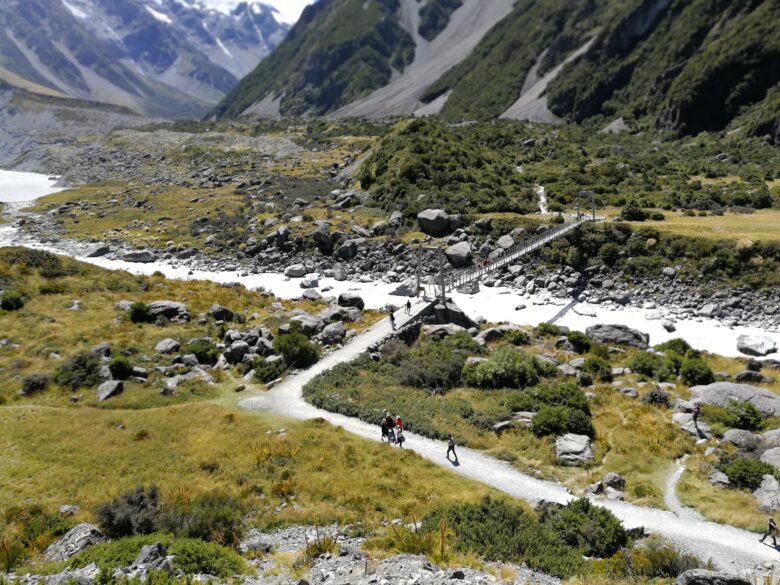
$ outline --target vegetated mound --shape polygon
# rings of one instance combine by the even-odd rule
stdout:
[[[307,7],[298,22],[278,48],[237,86],[218,106],[213,113],[220,117],[239,116],[254,104],[265,99],[280,100],[278,106],[280,112],[286,115],[298,115],[306,113],[323,114],[351,102],[388,83],[394,70],[401,71],[413,60],[415,45],[412,38],[399,22],[400,0],[327,0]]]
[[[408,216],[428,207],[443,207],[449,211],[472,212],[511,211],[521,213],[533,211],[535,194],[529,181],[513,169],[511,157],[502,152],[502,146],[518,140],[518,135],[508,130],[487,129],[482,133],[466,128],[448,128],[435,121],[416,119],[399,123],[380,143],[362,166],[357,175],[363,188],[370,190],[374,202],[380,207],[387,210],[403,209]]]

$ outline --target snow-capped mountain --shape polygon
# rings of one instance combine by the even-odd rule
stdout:
[[[229,15],[209,8],[200,0],[6,0],[0,3],[0,80],[35,91],[125,105],[148,114],[171,116],[199,115],[221,99],[285,37],[289,27],[277,21],[272,7],[256,2],[242,2]]]

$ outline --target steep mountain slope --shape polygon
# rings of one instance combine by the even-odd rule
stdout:
[[[329,113],[338,116],[378,117],[397,114],[440,115],[450,121],[506,118],[553,122],[563,119],[578,122],[594,118],[607,123],[622,117],[630,127],[657,127],[687,133],[723,129],[748,110],[757,111],[753,119],[771,119],[777,94],[768,92],[780,82],[780,2],[776,0],[517,0],[352,0],[324,0],[307,11],[304,19],[273,57],[260,65],[215,111],[216,115]],[[380,28],[394,34],[379,34]]]
[[[124,105],[149,115],[182,116],[200,115],[217,102],[249,71],[282,40],[288,28],[276,22],[271,8],[258,4],[242,3],[229,15],[207,9],[197,0],[9,0],[0,6],[0,78],[13,85],[33,91],[45,88],[54,94]]]

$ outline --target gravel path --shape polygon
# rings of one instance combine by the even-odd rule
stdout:
[[[637,506],[630,503],[596,500],[598,504],[612,511],[629,528],[643,526],[650,532],[661,535],[686,550],[714,563],[724,570],[746,570],[768,561],[776,561],[780,556],[774,549],[760,545],[756,534],[684,514]],[[248,410],[267,410],[296,419],[321,418],[354,434],[370,440],[380,441],[380,429],[361,421],[319,409],[305,402],[302,395],[304,385],[321,373],[340,363],[352,361],[373,345],[391,335],[389,320],[384,320],[368,330],[345,347],[328,355],[310,369],[289,377],[271,391],[241,401],[240,406]],[[446,444],[406,432],[406,449],[411,449],[432,462],[471,479],[482,482],[514,497],[521,498],[533,503],[543,500],[566,503],[575,497],[562,486],[525,475],[504,462],[489,457],[475,450],[458,447],[459,465],[453,465],[445,459]],[[402,326],[410,319],[400,311],[397,315],[397,323]],[[418,303],[413,310],[412,318],[426,307],[425,303]]]

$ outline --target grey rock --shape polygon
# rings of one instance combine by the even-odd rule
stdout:
[[[612,487],[605,487],[604,493],[607,499],[615,501],[624,501],[624,494],[623,492]]]
[[[677,585],[750,585],[750,582],[745,578],[737,575],[700,569],[696,569],[687,571],[678,576],[675,583]]]
[[[186,305],[182,303],[173,301],[163,300],[161,301],[155,301],[148,304],[149,315],[154,318],[160,317],[164,317],[172,321],[190,321],[190,314]]]
[[[609,472],[603,476],[602,482],[607,486],[614,488],[618,490],[623,490],[625,487],[625,479],[620,475],[613,472]]]
[[[111,246],[107,244],[100,243],[95,245],[86,252],[85,257],[90,258],[95,258],[105,256],[111,252]]]
[[[439,237],[447,234],[450,230],[450,217],[445,211],[438,209],[428,209],[419,213],[417,217],[417,221],[422,232],[433,237]]]
[[[432,325],[424,325],[421,329],[420,335],[424,337],[430,337],[437,340],[440,340],[458,333],[462,333],[467,331],[465,328],[455,324]]]
[[[415,297],[417,293],[416,286],[416,279],[407,279],[399,285],[389,294],[393,296],[411,297]]]
[[[235,313],[230,309],[225,307],[218,304],[213,304],[207,311],[207,316],[215,320],[224,321],[233,321],[235,317]]]
[[[515,242],[511,235],[504,235],[499,238],[497,242],[498,246],[505,250],[510,248],[514,246]]]
[[[240,364],[247,354],[251,353],[251,349],[248,343],[242,340],[233,342],[224,354],[229,363],[234,364]]]
[[[365,303],[363,299],[359,295],[352,293],[347,292],[339,295],[337,303],[339,307],[349,307],[356,308],[362,311],[365,309]]]
[[[589,338],[600,343],[625,345],[639,349],[648,349],[649,335],[623,325],[613,325],[599,324],[587,328],[586,333]]]
[[[739,383],[773,384],[774,379],[761,373],[750,370],[746,370],[741,372],[740,372],[734,376],[734,380]]]
[[[447,248],[444,253],[449,262],[453,267],[458,268],[464,267],[470,265],[472,256],[472,250],[471,245],[467,242],[460,242]]]
[[[90,353],[97,357],[105,358],[110,357],[111,353],[111,349],[109,343],[105,342],[102,342],[90,349]]]
[[[285,276],[293,278],[299,278],[304,276],[310,272],[303,264],[295,264],[286,268],[284,272]]]
[[[313,301],[319,301],[323,299],[323,296],[316,289],[312,288],[307,288],[302,294],[302,298],[306,300]]]
[[[726,408],[731,401],[744,402],[750,402],[765,416],[780,416],[780,397],[767,389],[749,385],[726,382],[716,382],[708,385],[691,387],[692,402],[698,404],[709,404]]]
[[[174,353],[179,351],[181,344],[177,341],[173,339],[167,338],[158,342],[155,347],[155,352],[162,354],[169,354]]]
[[[61,505],[58,510],[61,516],[68,517],[75,515],[79,511],[79,506],[73,505]]]
[[[109,380],[99,385],[96,392],[97,399],[102,402],[118,395],[122,393],[124,389],[124,386],[122,381]]]
[[[156,258],[155,254],[150,251],[146,250],[141,250],[139,251],[135,251],[124,254],[122,258],[124,261],[134,263],[151,263],[155,262],[157,258]]]
[[[761,357],[777,352],[777,345],[775,341],[769,337],[758,335],[740,335],[737,340],[737,350],[746,355]]]
[[[269,536],[256,529],[251,529],[240,542],[238,546],[239,551],[244,554],[251,552],[270,553],[274,549],[273,540]]]
[[[299,286],[303,289],[315,289],[319,287],[319,279],[314,275],[308,275],[302,279]]]
[[[590,438],[584,435],[580,435],[569,433],[555,440],[556,458],[565,464],[572,465],[576,465],[593,460],[593,456]]]
[[[759,441],[758,437],[750,431],[738,429],[731,429],[725,432],[721,440],[723,442],[728,443],[740,448],[745,449],[756,446]]]
[[[731,483],[727,475],[720,471],[716,471],[709,475],[708,479],[710,484],[717,487],[725,488],[730,487]]]
[[[342,322],[337,322],[327,326],[322,330],[321,337],[323,342],[328,345],[340,343],[346,335],[346,330]]]
[[[766,464],[770,465],[776,469],[780,470],[780,447],[777,447],[766,450],[760,457],[760,461]]]
[[[719,316],[721,312],[721,308],[718,304],[710,303],[703,306],[698,312],[698,314],[704,317],[710,318],[714,318]]]
[[[95,526],[85,523],[80,523],[69,531],[58,540],[49,546],[44,553],[44,557],[50,561],[65,561],[78,554],[90,546],[104,542],[106,539],[102,532]]]
[[[325,325],[324,321],[319,317],[307,314],[295,316],[291,320],[291,322],[296,322],[300,324],[300,329],[303,334],[310,337],[310,336],[314,335],[323,329]]]
[[[763,475],[761,485],[752,493],[758,502],[758,507],[760,511],[768,512],[780,509],[780,484],[776,478],[772,475]]]

